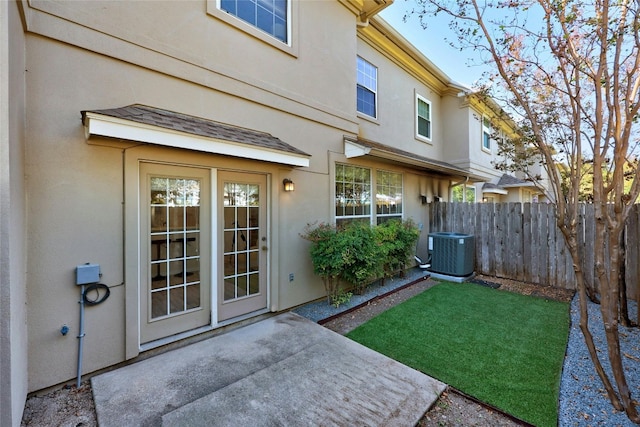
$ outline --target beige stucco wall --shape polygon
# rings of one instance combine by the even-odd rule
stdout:
[[[367,139],[398,149],[436,160],[446,160],[446,156],[451,147],[449,107],[445,102],[449,97],[446,85],[431,74],[416,59],[410,52],[387,40],[385,36],[379,33],[377,26],[370,26],[359,33],[357,49],[357,54],[367,61],[377,67],[377,118],[371,118],[363,114],[358,114],[359,126],[359,137]],[[418,171],[396,163],[391,168],[403,173],[404,183],[404,218],[423,224],[425,239],[428,229],[427,207],[421,204],[421,195],[428,195],[429,202],[433,202],[435,196],[441,196],[445,202],[449,197],[449,179],[427,171]],[[416,98],[417,94],[431,102],[432,114],[432,139],[428,141],[416,138]],[[386,163],[370,163],[366,160],[355,158],[348,162],[371,167],[389,170],[390,166]]]
[[[443,156],[448,162],[458,165],[469,163],[469,153],[470,149],[469,142],[469,138],[471,133],[470,126],[468,105],[463,98],[449,95],[445,97],[442,102],[443,115],[448,120],[444,120],[442,124],[446,137],[446,142],[444,145]]]
[[[75,266],[88,262],[101,264],[102,282],[111,286],[111,297],[103,304],[86,309],[83,373],[93,372],[138,355],[138,337],[136,264],[138,235],[137,198],[137,162],[147,160],[264,173],[268,178],[270,195],[269,226],[269,310],[280,311],[324,296],[322,282],[313,274],[308,252],[309,243],[300,237],[307,224],[334,221],[333,173],[337,161],[404,173],[404,217],[425,225],[424,238],[428,227],[427,208],[419,197],[426,190],[447,200],[450,180],[398,164],[384,163],[368,158],[345,159],[343,137],[356,135],[439,160],[444,155],[444,114],[438,88],[401,69],[390,58],[356,36],[355,16],[338,2],[297,2],[295,49],[283,51],[206,13],[212,2],[32,2],[27,10],[25,112],[28,123],[25,132],[26,217],[29,225],[28,253],[29,391],[37,390],[75,378],[79,323],[79,290],[74,284]],[[311,155],[309,168],[295,168],[274,164],[94,137],[86,142],[80,111],[120,107],[138,103],[270,133]],[[379,123],[358,118],[355,111],[356,57],[358,52],[379,67]],[[414,139],[415,92],[432,101],[434,141],[431,145]],[[282,179],[290,178],[297,184],[295,193],[282,192]],[[71,328],[65,337],[59,333],[63,324]]]
[[[30,352],[30,390],[36,390],[74,377],[77,346],[79,289],[73,285],[75,267],[86,262],[99,263],[103,274],[102,281],[112,287],[110,299],[102,305],[87,308],[84,373],[125,360],[125,329],[138,328],[128,320],[125,325],[125,287],[134,285],[123,281],[123,149],[127,146],[115,141],[89,145],[85,141],[79,113],[82,109],[121,106],[137,102],[267,131],[313,155],[311,168],[297,170],[271,165],[254,165],[229,159],[216,159],[210,155],[178,153],[188,163],[218,167],[258,170],[271,174],[273,182],[272,236],[278,236],[273,252],[271,279],[275,298],[271,303],[273,310],[281,310],[322,296],[323,287],[310,272],[305,241],[298,236],[307,222],[332,220],[327,205],[329,197],[328,150],[340,150],[344,132],[214,91],[203,94],[203,87],[41,38],[29,37],[27,65],[32,69],[27,79],[31,94],[27,110],[31,118],[27,134],[30,232],[29,258],[38,260],[37,267],[30,270],[29,303],[30,345],[40,351]],[[281,193],[283,177],[292,178],[296,184],[295,193]],[[64,338],[58,331],[64,323],[72,329]],[[290,271],[298,279],[287,281]],[[135,149],[129,149],[126,156],[135,155]],[[122,76],[117,82],[109,76]],[[125,188],[130,188],[131,182],[124,182]]]
[[[487,181],[492,181],[501,176],[502,172],[495,169],[492,163],[496,159],[497,147],[496,142],[492,140],[491,150],[487,151],[482,146],[482,113],[472,108],[468,100],[464,97],[457,97],[449,96],[445,102],[447,111],[450,115],[451,120],[446,123],[450,144],[448,144],[445,156],[446,161],[463,168],[467,169],[474,174],[486,177]]]
[[[388,55],[373,47],[367,40],[360,37],[358,41],[358,55],[375,66],[378,72],[377,117],[373,119],[361,114],[359,116],[360,132],[358,136],[396,148],[411,152],[434,159],[442,159],[445,143],[443,122],[444,118],[440,94],[438,88],[429,86],[425,81],[412,74],[392,60]],[[432,103],[432,139],[428,142],[416,138],[415,107],[416,95],[420,95]],[[402,55],[401,51],[396,53]]]
[[[24,113],[25,86],[24,81],[25,67],[23,30],[18,8],[15,2],[1,2],[0,7],[0,226],[0,426],[19,426],[27,392],[27,367],[26,279],[25,274],[26,267],[25,244],[26,226],[25,219],[24,154],[23,150],[25,118]]]
[[[111,287],[111,297],[103,304],[86,309],[83,374],[121,362],[130,354],[126,339],[137,330],[136,320],[125,316],[137,302],[126,299],[135,283],[126,280],[123,256],[131,256],[131,249],[123,245],[123,200],[134,184],[123,179],[127,159],[141,150],[151,159],[183,158],[184,162],[213,167],[260,171],[271,176],[271,274],[271,310],[282,310],[323,296],[322,283],[312,274],[306,241],[299,237],[307,223],[333,220],[329,204],[330,184],[328,153],[342,151],[344,133],[355,133],[355,75],[344,71],[355,69],[355,44],[344,46],[344,34],[356,34],[351,15],[340,6],[319,7],[320,3],[312,2],[309,9],[300,8],[300,20],[309,30],[304,32],[307,54],[297,59],[252,39],[229,35],[227,49],[202,61],[224,62],[235,79],[219,78],[218,70],[175,66],[175,59],[163,55],[176,47],[168,45],[162,55],[139,46],[152,41],[139,39],[133,49],[145,54],[126,59],[128,44],[111,38],[101,47],[105,55],[84,50],[87,38],[102,37],[85,28],[75,28],[82,37],[59,33],[57,26],[68,25],[62,22],[40,22],[52,18],[35,12],[33,29],[63,39],[64,43],[36,35],[27,36],[28,99],[26,109],[28,118],[27,147],[28,216],[30,225],[29,259],[39,260],[29,271],[29,345],[36,350],[29,353],[29,390],[37,390],[75,377],[79,320],[79,290],[74,284],[75,266],[88,262],[101,264],[102,281]],[[80,119],[80,110],[119,107],[134,103],[140,103],[270,133],[312,155],[310,167],[301,169],[222,158],[209,155],[149,147],[126,149],[130,144],[93,138],[88,145]],[[75,10],[66,4],[43,4],[77,21],[84,19],[90,25],[107,25],[112,17],[108,9],[130,6],[109,4],[103,20],[92,20],[93,11],[79,7]],[[251,70],[239,63],[253,51],[270,53],[259,62],[274,69],[267,72],[253,63]],[[162,9],[160,14],[183,14],[188,21],[198,14],[187,7],[169,11]],[[296,182],[295,193],[283,193],[281,182],[286,176]],[[337,42],[336,25],[343,25],[339,49],[327,49],[327,44]],[[323,12],[331,26],[309,21]],[[205,14],[213,27],[236,31]],[[273,76],[269,83],[254,85],[254,77]],[[329,51],[340,64],[326,65]],[[62,325],[68,325],[71,331],[64,337],[59,332]],[[157,25],[151,18],[137,26]],[[320,53],[321,67],[313,51]],[[336,88],[334,93],[325,90],[329,86]],[[242,48],[243,55],[231,55]],[[187,51],[180,60],[186,63]],[[350,116],[340,110],[351,110]]]
[[[208,1],[194,1],[126,2],[96,1],[79,3],[74,1],[48,2],[34,2],[29,10],[31,30],[97,52],[235,95],[247,96],[255,102],[271,102],[274,95],[281,98],[269,106],[278,109],[296,109],[297,113],[315,119],[319,112],[334,116],[331,122],[337,126],[348,126],[343,120],[350,121],[356,104],[353,97],[355,33],[354,16],[337,2],[302,2],[293,19],[295,28],[293,42],[301,53],[296,57],[223,22],[207,12]],[[332,90],[328,92],[322,83],[325,79],[332,82]]]

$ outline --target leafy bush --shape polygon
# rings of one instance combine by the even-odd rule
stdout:
[[[419,237],[419,231],[412,220],[401,221],[395,219],[384,222],[375,228],[376,239],[380,247],[383,266],[384,277],[391,277],[398,272],[402,273],[410,259],[412,258],[415,246]]]
[[[327,295],[328,303],[337,306],[348,301],[344,296],[351,294],[344,292],[340,285],[342,280],[354,286],[356,292],[362,292],[367,284],[380,277],[390,277],[396,273],[403,271],[413,252],[419,233],[413,222],[409,220],[404,222],[393,220],[375,227],[363,222],[353,222],[341,228],[325,223],[316,226],[308,224],[301,237],[312,242],[310,252],[315,274],[322,278]]]
[[[329,304],[333,304],[340,299],[340,295],[339,278],[344,266],[344,259],[341,248],[337,246],[337,228],[333,225],[322,223],[314,228],[308,224],[302,237],[312,242],[310,253],[314,269],[314,273],[321,277],[323,281]]]
[[[372,280],[379,277],[382,273],[381,253],[379,245],[375,237],[375,232],[373,227],[369,223],[355,222],[351,222],[341,231],[338,234],[340,245],[343,249],[344,266],[340,275],[342,279],[354,285],[356,293],[362,293],[366,285]]]

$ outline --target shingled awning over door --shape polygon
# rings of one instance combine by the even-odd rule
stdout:
[[[82,111],[82,120],[88,139],[92,135],[115,138],[160,145],[265,161],[296,166],[309,166],[310,155],[284,142],[268,133],[217,122],[202,118],[138,104],[112,109]]]

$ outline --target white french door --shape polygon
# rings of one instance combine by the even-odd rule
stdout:
[[[141,344],[211,324],[211,199],[210,170],[205,169],[142,163],[140,169],[140,228],[141,232],[140,249],[140,326]]]
[[[268,247],[267,236],[266,175],[231,172],[219,172],[217,181],[218,189],[218,242],[217,246],[219,267],[218,272],[217,306],[218,320],[222,321],[263,309],[267,307],[267,253]]]

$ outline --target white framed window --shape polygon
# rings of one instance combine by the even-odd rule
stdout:
[[[453,188],[451,197],[453,202],[463,202],[476,203],[476,190],[475,186],[466,186],[460,185]]]
[[[416,95],[416,134],[417,138],[431,141],[432,135],[432,103],[420,95]]]
[[[402,220],[403,205],[402,201],[403,189],[403,177],[401,173],[381,170],[376,170],[376,223],[380,224],[391,219],[397,219]]]
[[[289,23],[290,17],[290,0],[219,0],[219,9],[239,19],[286,44],[290,44],[290,27]]]
[[[358,56],[357,59],[357,111],[371,117],[377,118],[377,67],[362,58]]]
[[[335,177],[335,212],[337,224],[359,219],[370,221],[371,215],[371,169],[352,165],[340,164],[336,164]]]
[[[491,151],[491,142],[492,126],[489,117],[483,115],[482,124],[482,149],[486,151]]]

